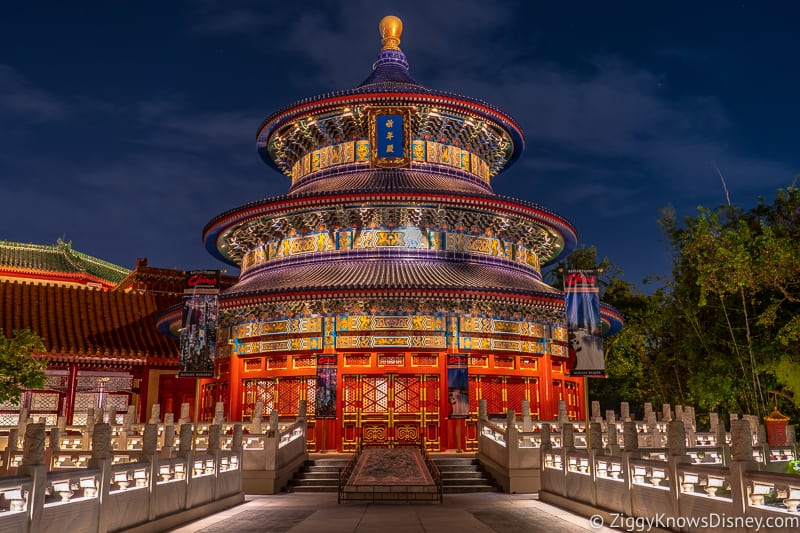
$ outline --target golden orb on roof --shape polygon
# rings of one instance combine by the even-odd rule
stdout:
[[[379,22],[379,29],[382,39],[383,49],[399,50],[400,37],[402,33],[403,26],[401,18],[391,15],[387,15]]]

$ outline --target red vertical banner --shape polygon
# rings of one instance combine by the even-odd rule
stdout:
[[[448,354],[447,376],[448,396],[448,418],[467,418],[469,415],[469,393],[468,370],[468,356],[465,354]]]
[[[568,365],[571,376],[605,377],[605,369],[600,308],[599,289],[596,272],[591,270],[567,270],[564,282],[566,318],[569,343],[569,358]]]

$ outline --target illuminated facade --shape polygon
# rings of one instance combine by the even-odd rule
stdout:
[[[357,88],[300,100],[270,116],[258,129],[258,150],[267,164],[292,179],[288,194],[234,208],[213,219],[204,230],[204,243],[212,255],[241,269],[240,281],[220,295],[217,377],[203,381],[203,415],[210,417],[215,401],[225,401],[229,420],[249,419],[258,400],[263,402],[265,416],[274,409],[287,416],[297,414],[300,400],[308,400],[310,449],[354,450],[358,442],[386,444],[424,440],[431,450],[475,447],[478,400],[486,399],[490,415],[521,410],[522,400],[529,400],[534,418],[555,419],[559,399],[566,400],[570,417],[583,417],[583,380],[566,375],[567,344],[563,294],[542,281],[541,267],[566,256],[576,245],[576,231],[565,218],[538,205],[493,193],[490,180],[519,157],[525,144],[519,125],[505,113],[481,100],[427,89],[413,80],[399,44],[402,22],[387,16],[380,24],[383,45],[369,77]],[[448,363],[464,355],[468,364],[468,418],[450,418],[448,408]],[[612,332],[622,321],[614,310],[603,306],[602,317]],[[320,388],[321,376],[334,379],[333,389]],[[162,325],[175,323],[176,311],[163,318]]]

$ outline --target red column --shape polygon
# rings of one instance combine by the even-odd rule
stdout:
[[[554,400],[552,377],[552,360],[548,349],[541,359],[540,384],[541,406],[540,416],[542,420],[553,420],[557,418],[557,400]]]
[[[228,390],[229,398],[224,400],[229,406],[229,412],[228,416],[230,421],[242,421],[242,402],[241,379],[241,368],[242,362],[236,354],[231,353],[230,358],[230,367]]]
[[[147,422],[149,415],[146,411],[149,391],[149,366],[143,366],[138,373],[140,381],[139,390],[139,401],[137,406],[137,422],[142,423]]]
[[[64,403],[64,407],[63,416],[65,416],[67,426],[73,424],[74,407],[77,390],[77,383],[78,365],[75,363],[70,363],[69,370],[66,397]]]

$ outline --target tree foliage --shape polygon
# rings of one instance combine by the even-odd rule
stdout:
[[[765,415],[777,397],[790,399],[795,407],[800,407],[800,355],[797,342],[800,322],[800,189],[779,190],[772,204],[761,199],[756,207],[746,211],[734,206],[723,206],[713,210],[703,208],[680,227],[672,216],[663,217],[662,222],[675,250],[675,266],[671,285],[674,315],[668,317],[682,335],[684,353],[691,365],[692,375],[687,381],[696,400],[705,408]]]
[[[665,209],[660,220],[673,252],[673,271],[665,286],[648,295],[618,277],[619,271],[604,258],[603,272],[612,272],[604,280],[603,301],[621,311],[626,320],[622,331],[606,340],[606,364],[608,379],[590,379],[590,396],[608,408],[617,407],[620,400],[638,406],[644,402],[692,405],[705,412],[767,414],[776,402],[785,414],[800,414],[800,189],[779,190],[773,203],[760,199],[756,207],[748,210],[728,205],[712,209],[700,207],[696,214],[679,221],[674,212]],[[601,264],[593,247],[578,249],[560,268],[595,268]]]
[[[44,371],[46,367],[46,361],[31,356],[35,353],[40,353],[44,351],[44,344],[42,339],[35,333],[29,330],[14,330],[10,338],[5,336],[4,331],[0,328],[0,403],[11,402],[18,402],[21,396],[21,389],[38,389],[44,386],[46,378]]]

